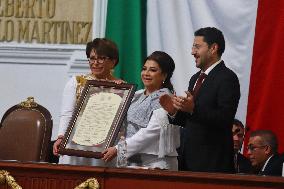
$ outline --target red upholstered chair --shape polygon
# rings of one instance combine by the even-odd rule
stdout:
[[[40,105],[35,102],[33,97],[29,97],[26,101],[12,107],[6,111],[2,118],[0,128],[0,159],[5,160],[32,161],[40,162],[41,161],[48,162],[48,146],[50,142],[52,130],[52,119],[51,115],[47,109]]]

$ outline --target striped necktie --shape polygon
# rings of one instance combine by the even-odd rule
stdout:
[[[205,73],[201,73],[198,78],[194,88],[193,91],[193,93],[192,93],[194,97],[196,97],[202,84],[204,79],[205,79],[206,75]]]

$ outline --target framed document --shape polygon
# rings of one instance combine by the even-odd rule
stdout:
[[[69,124],[63,140],[59,148],[59,153],[62,154],[73,156],[96,158],[101,158],[102,156],[101,152],[108,147],[113,146],[121,127],[135,92],[136,86],[132,84],[116,84],[111,82],[91,80],[88,80],[86,83]]]

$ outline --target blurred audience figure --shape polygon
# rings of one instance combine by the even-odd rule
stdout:
[[[245,129],[244,126],[240,120],[234,119],[232,130],[233,135],[234,149],[234,165],[236,173],[250,173],[252,167],[249,159],[247,158],[240,152],[242,148],[245,133]]]
[[[284,157],[283,153],[282,155],[278,154],[278,143],[276,135],[271,131],[269,130],[257,130],[253,132],[252,132],[249,139],[248,147],[248,152],[249,158],[252,164],[254,173],[260,175],[281,176],[282,174],[282,170],[284,158]]]

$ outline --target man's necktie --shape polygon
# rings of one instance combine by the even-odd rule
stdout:
[[[234,165],[236,173],[237,173],[241,172],[239,171],[238,158],[238,153],[235,153],[234,156]]]
[[[204,79],[205,79],[206,75],[205,73],[201,73],[199,76],[195,86],[192,93],[192,94],[195,98],[196,96],[197,95],[200,88]]]

